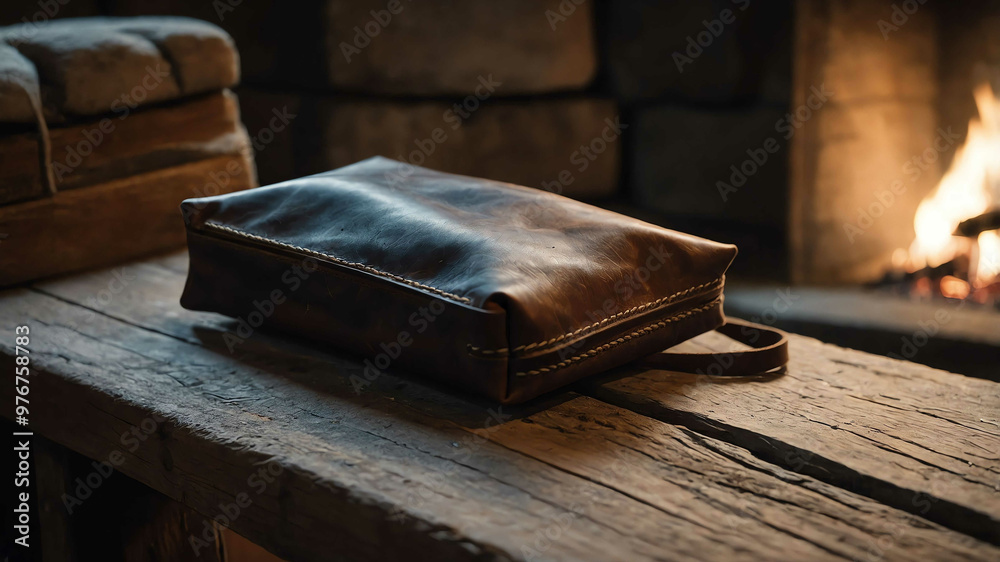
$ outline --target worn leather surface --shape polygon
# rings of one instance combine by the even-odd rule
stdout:
[[[241,193],[186,201],[182,206],[189,231],[192,268],[181,304],[188,308],[219,312],[244,320],[275,290],[284,290],[284,299],[260,323],[332,344],[370,359],[367,365],[415,371],[504,402],[522,401],[587,375],[629,362],[721,325],[723,275],[736,253],[736,248],[662,228],[543,191],[503,183],[440,173],[382,158],[373,158],[338,170]],[[292,292],[283,277],[304,260],[315,261],[316,268]],[[361,387],[375,368],[355,375]],[[396,346],[405,331],[408,344]],[[432,306],[437,313],[420,313]]]
[[[767,326],[741,320],[727,319],[726,324],[717,328],[717,331],[748,347],[725,352],[693,353],[668,352],[655,354],[642,358],[635,363],[637,367],[672,370],[693,373],[701,373],[711,376],[734,376],[738,377],[751,376],[773,373],[787,365],[789,358],[787,334]]]

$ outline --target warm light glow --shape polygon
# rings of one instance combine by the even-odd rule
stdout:
[[[978,238],[979,256],[977,273],[976,271],[977,286],[982,286],[993,280],[1000,278],[1000,234],[996,231],[988,231],[980,234]]]
[[[943,296],[958,299],[965,299],[970,293],[970,285],[965,281],[956,277],[948,275],[942,278],[940,284],[940,291]]]
[[[916,237],[909,250],[909,262],[912,267],[936,266],[949,261],[964,247],[968,245],[968,241],[952,235],[961,221],[977,216],[1000,204],[1000,108],[1000,104],[989,85],[981,85],[974,92],[980,118],[971,119],[965,144],[957,149],[953,162],[934,192],[922,201],[918,208],[914,222]],[[984,232],[979,237],[978,263],[970,267],[974,275],[973,284],[978,287],[984,285],[1000,273],[1000,239],[995,232]]]

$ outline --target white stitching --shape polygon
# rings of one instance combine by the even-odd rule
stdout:
[[[695,286],[645,304],[634,307],[603,319],[599,321],[571,332],[546,340],[519,346],[511,350],[507,348],[491,349],[485,349],[471,345],[467,346],[470,351],[484,355],[505,354],[512,354],[522,351],[527,351],[536,348],[545,347],[579,335],[583,333],[617,320],[673,301],[694,291],[719,283],[724,277],[720,277],[712,281]]]
[[[675,321],[712,308],[721,303],[720,297],[710,303],[701,307],[689,310],[649,325],[617,339],[560,362],[552,364],[542,368],[525,372],[517,372],[514,376],[528,376],[546,373],[566,367],[575,362],[581,361],[595,356],[634,338],[642,336],[662,328]]]
[[[338,264],[360,270],[410,285],[456,301],[468,304],[472,300],[418,282],[385,272],[361,263],[349,262],[331,255],[246,232],[238,229],[206,220],[205,225],[209,227],[233,233],[240,236],[294,250],[333,261]]]

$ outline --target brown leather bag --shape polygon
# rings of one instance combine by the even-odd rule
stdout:
[[[382,158],[374,158],[337,170],[249,191],[185,201],[181,206],[187,226],[191,265],[181,304],[188,309],[218,312],[240,320],[227,341],[232,347],[263,325],[324,342],[363,357],[363,368],[350,376],[359,393],[386,368],[415,372],[506,403],[520,402],[584,377],[643,358],[654,367],[706,368],[710,374],[743,374],[776,368],[788,360],[783,337],[757,338],[766,350],[702,357],[653,354],[725,323],[722,309],[724,274],[736,254],[736,247],[686,235],[536,189],[433,171]],[[738,337],[747,328],[727,330]]]

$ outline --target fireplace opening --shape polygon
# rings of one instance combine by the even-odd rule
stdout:
[[[977,87],[974,95],[979,115],[970,121],[965,141],[957,148],[950,167],[944,174],[934,191],[921,201],[914,216],[915,239],[908,249],[899,248],[893,255],[893,270],[886,275],[885,283],[903,293],[928,298],[940,297],[970,301],[1000,309],[1000,215],[1000,103],[989,84],[985,83]]]
[[[791,107],[806,103],[811,89],[819,85],[832,92],[829,101],[792,137],[788,171],[788,279],[764,277],[734,286],[727,296],[727,312],[811,335],[826,341],[975,376],[1000,379],[1000,177],[1000,33],[1000,7],[986,1],[941,5],[920,2],[876,3],[855,0],[799,1],[793,6]]]

